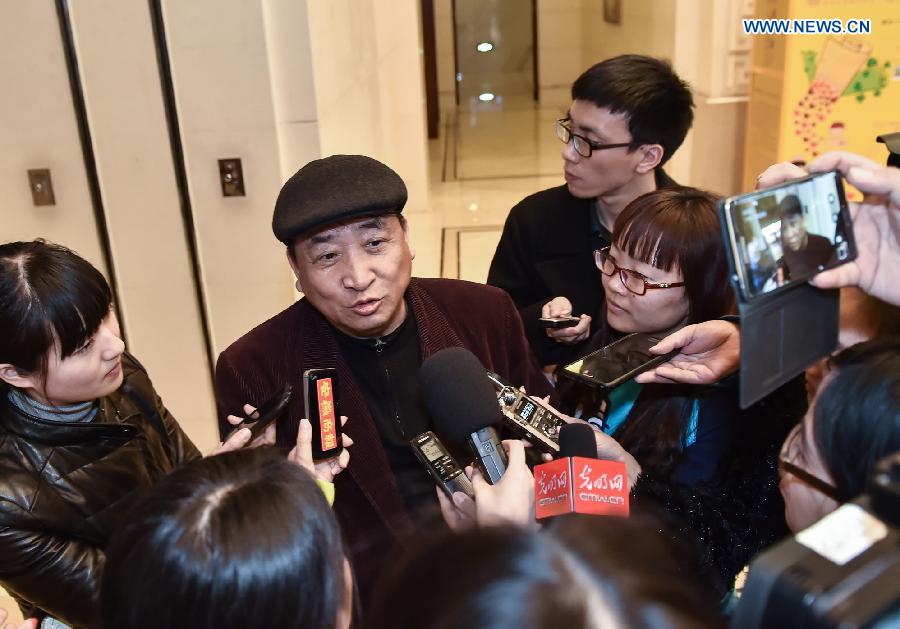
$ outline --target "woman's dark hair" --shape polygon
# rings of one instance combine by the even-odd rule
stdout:
[[[852,346],[829,359],[833,374],[820,390],[814,404],[813,417],[813,433],[816,446],[836,485],[842,500],[850,500],[863,493],[877,460],[900,450],[900,337],[883,337]]]
[[[599,108],[607,108],[613,113],[625,113],[628,117],[628,123],[633,142],[644,144],[660,144],[664,149],[661,165],[669,160],[682,143],[693,122],[693,101],[689,85],[679,78],[667,61],[640,55],[620,55],[595,64],[575,80],[571,91],[572,99],[590,102]]]
[[[27,373],[39,373],[45,380],[48,354],[55,343],[59,342],[60,360],[70,356],[94,335],[104,318],[108,316],[112,300],[110,287],[100,272],[88,262],[66,247],[40,240],[26,242],[13,242],[0,245],[0,331],[0,363],[8,363]]]
[[[635,259],[666,271],[680,268],[685,284],[684,290],[689,303],[687,324],[710,320],[732,312],[735,306],[734,293],[729,283],[726,256],[717,209],[717,197],[704,191],[688,187],[662,189],[642,195],[630,203],[616,219],[611,237],[616,246]],[[663,477],[675,470],[685,448],[684,439],[696,400],[711,393],[707,390],[684,385],[645,385],[628,419],[613,436],[642,464]],[[607,326],[604,308],[599,335],[604,346],[621,335]]]
[[[539,532],[509,527],[475,530],[458,535],[430,539],[404,558],[380,588],[367,626],[376,629],[464,629],[489,626],[493,629],[583,629],[612,626],[649,628],[721,626],[711,594],[701,589],[693,568],[697,559],[688,555],[688,550],[661,533],[659,520],[636,515],[631,518],[576,516],[563,518]]]
[[[337,523],[322,492],[309,474],[273,449],[261,448],[232,452],[191,462],[156,484],[145,494],[110,541],[101,587],[98,626],[105,629],[209,628],[221,629],[253,627],[302,627],[310,629],[334,629],[344,590],[344,555]]]

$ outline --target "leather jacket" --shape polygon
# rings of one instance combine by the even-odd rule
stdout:
[[[21,605],[25,617],[51,615],[75,627],[91,624],[108,539],[133,499],[144,489],[183,463],[201,455],[164,406],[143,367],[129,353],[122,356],[123,384],[118,390],[99,400],[99,414],[89,423],[50,422],[26,415],[10,404],[4,392],[0,391],[0,583]]]

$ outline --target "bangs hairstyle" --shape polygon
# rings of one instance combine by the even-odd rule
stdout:
[[[109,314],[112,298],[110,287],[100,272],[88,262],[69,249],[43,240],[15,242],[0,245],[0,330],[0,363],[8,363],[27,373],[39,373],[46,379],[47,358],[55,342],[59,342],[60,358],[65,359],[81,347],[94,335],[104,318]]]
[[[344,597],[344,552],[337,521],[322,491],[310,475],[274,448],[253,448],[195,460],[179,468],[144,493],[110,541],[100,587],[97,626],[102,629],[210,628],[241,629],[248,627],[303,627],[307,629],[333,629]]]
[[[618,216],[613,228],[612,241],[617,247],[635,259],[667,272],[676,269],[681,271],[689,304],[688,324],[692,324],[717,318],[734,310],[734,295],[728,280],[727,262],[719,218],[716,208],[718,197],[698,189],[684,187],[662,189],[642,195],[629,204]]]

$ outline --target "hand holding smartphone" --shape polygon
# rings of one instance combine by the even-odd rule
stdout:
[[[251,442],[260,436],[270,424],[276,420],[285,410],[292,395],[292,385],[286,384],[276,395],[266,401],[232,430],[229,437],[242,428],[249,428],[251,432],[251,436],[248,442]]]
[[[678,353],[678,349],[663,355],[650,354],[649,349],[661,341],[660,337],[644,333],[632,333],[615,342],[587,355],[563,368],[560,374],[588,384],[606,389],[612,389],[630,380],[639,374],[667,361]]]
[[[304,372],[304,398],[305,414],[313,427],[312,449],[313,460],[320,460],[339,455],[343,449],[339,407],[337,370],[333,368],[311,369]]]
[[[719,204],[727,251],[735,283],[744,302],[750,302],[763,295],[790,285],[805,282],[818,273],[856,259],[857,251],[841,175],[838,171],[828,171],[726,199]]]

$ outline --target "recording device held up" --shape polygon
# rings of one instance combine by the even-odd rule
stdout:
[[[500,425],[503,419],[492,384],[487,378],[485,368],[474,354],[460,346],[440,350],[424,361],[419,373],[419,385],[426,407],[434,422],[435,432],[452,445],[465,444],[473,453],[476,464],[489,483],[493,484],[499,481],[506,469],[507,455],[500,442],[495,426]]]
[[[506,426],[518,437],[527,441],[542,451],[552,455],[559,452],[558,436],[560,428],[565,425],[565,421],[560,417],[521,390],[515,388],[506,382],[496,373],[487,370],[487,376],[497,392],[497,398]]]
[[[582,422],[575,422],[563,426],[560,432],[560,458],[553,461],[536,466],[534,470],[536,519],[541,519],[571,513],[627,516],[629,512],[629,492],[627,472],[625,463],[597,459],[597,447],[592,426]]]
[[[726,246],[730,249],[736,283],[745,301],[790,285],[806,281],[817,273],[854,260],[857,254],[842,178],[838,171],[829,171],[724,200],[722,204],[723,223],[727,231]]]
[[[239,424],[234,427],[228,438],[241,428],[249,428],[251,432],[250,440],[255,439],[261,435],[269,425],[281,416],[285,410],[292,395],[292,386],[286,383],[283,388],[271,398],[267,400]]]
[[[812,275],[856,259],[857,249],[841,176],[837,171],[828,171],[723,200],[719,207],[725,248],[740,315],[741,363],[739,374],[741,407],[746,408],[774,390],[835,349],[837,342],[839,310],[839,291],[817,289],[806,282]]]
[[[474,500],[475,496],[473,486],[458,463],[450,454],[433,432],[428,431],[411,440],[410,444],[416,456],[426,469],[439,488],[451,499],[454,492],[462,492]]]
[[[632,379],[639,374],[667,361],[678,353],[678,349],[663,355],[650,354],[649,348],[660,342],[663,338],[644,333],[632,333],[563,367],[558,373],[562,376],[568,377],[593,387],[599,387],[603,389],[612,389]]]
[[[306,416],[312,426],[313,438],[312,442],[313,460],[319,460],[337,455],[342,451],[342,430],[339,413],[338,386],[337,370],[333,368],[311,369],[304,372],[304,402]]]

